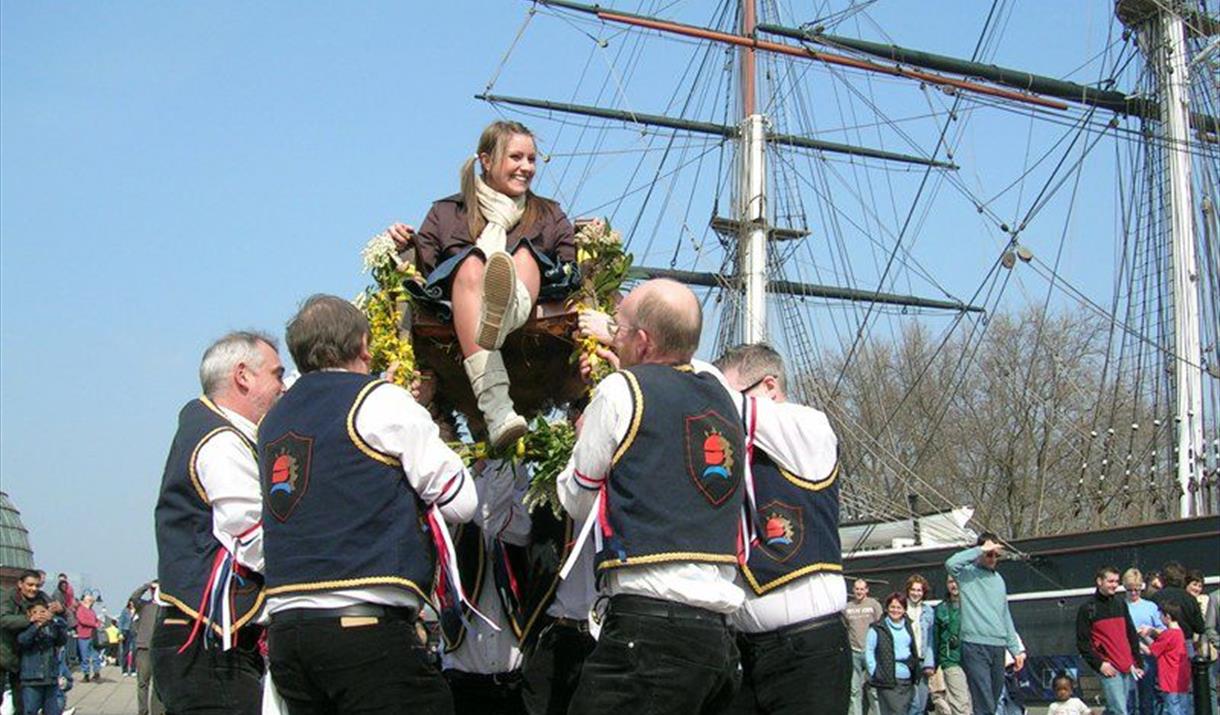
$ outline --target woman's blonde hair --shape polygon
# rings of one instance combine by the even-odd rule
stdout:
[[[523,135],[534,139],[532,132],[520,122],[500,120],[491,123],[482,131],[475,154],[464,162],[460,171],[460,188],[467,215],[470,238],[476,240],[487,223],[479,209],[475,181],[475,166],[481,154],[489,154],[492,166],[497,165],[504,159],[510,139],[515,135]],[[518,225],[524,229],[529,227],[550,207],[548,202],[527,189],[525,210]]]

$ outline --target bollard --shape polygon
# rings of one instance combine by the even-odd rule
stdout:
[[[1205,657],[1197,655],[1191,659],[1191,677],[1194,706],[1194,715],[1213,715],[1212,705],[1214,697],[1210,685],[1209,673],[1211,662]]]

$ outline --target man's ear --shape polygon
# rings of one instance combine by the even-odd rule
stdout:
[[[367,366],[371,366],[372,358],[371,352],[369,348],[369,335],[367,333],[362,337],[362,341],[359,358]]]
[[[239,362],[234,368],[232,375],[232,380],[234,385],[239,391],[243,393],[249,389],[251,381],[250,376],[250,371],[246,362]]]

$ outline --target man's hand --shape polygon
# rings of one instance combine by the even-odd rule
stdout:
[[[1137,680],[1141,679],[1145,676],[1145,671],[1137,667],[1132,667],[1131,672],[1132,676]]]
[[[1117,669],[1112,664],[1106,661],[1101,664],[1099,671],[1103,677],[1115,677],[1118,673]]]
[[[592,337],[604,345],[609,345],[612,341],[617,325],[611,316],[601,311],[589,310],[580,310],[578,317],[578,332],[582,335]]]
[[[1002,550],[1002,545],[988,538],[981,547],[982,552],[986,554],[990,554],[992,553],[997,554]]]
[[[925,677],[930,678],[935,674],[935,668],[924,668],[923,671]]]
[[[1026,659],[1026,653],[1023,652],[1016,655],[1014,661],[1014,671],[1018,672],[1023,669]]]
[[[393,223],[386,231],[393,241],[400,252],[405,250],[413,245],[415,230],[412,226],[400,223]]]
[[[64,612],[64,607],[62,603],[58,601],[52,601],[49,605],[49,610],[54,614],[58,614]]]
[[[618,370],[620,365],[618,356],[611,350],[600,346],[595,349],[597,355],[608,362],[613,370]],[[592,367],[589,363],[587,355],[582,353],[580,360],[580,373],[583,380],[587,382],[591,381]]]

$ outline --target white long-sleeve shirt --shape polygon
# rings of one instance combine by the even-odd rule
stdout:
[[[837,438],[824,413],[811,407],[790,403],[777,403],[765,398],[750,397],[755,410],[754,448],[761,450],[781,467],[808,480],[820,481],[832,474],[837,462]],[[734,625],[743,632],[760,633],[842,611],[846,607],[847,590],[843,575],[836,573],[816,573],[796,580],[759,597],[746,586],[746,598],[741,609],[733,615]],[[838,523],[830,526],[837,531]]]
[[[427,507],[436,504],[447,523],[467,522],[474,516],[478,505],[476,488],[460,457],[440,439],[439,431],[427,411],[412,399],[409,391],[387,382],[371,390],[356,415],[355,428],[360,438],[373,449],[399,459],[405,479]],[[284,610],[302,608],[338,608],[361,603],[370,603],[393,606],[420,607],[419,598],[404,589],[388,586],[337,590],[287,596],[273,596],[267,600],[267,613],[272,614]]]
[[[485,550],[489,555],[484,564],[483,586],[474,605],[501,628],[498,632],[477,616],[470,618],[464,639],[458,648],[442,654],[443,669],[482,674],[508,673],[519,668],[524,660],[518,642],[509,624],[494,582],[494,565],[490,555],[497,539],[509,544],[522,546],[528,543],[531,521],[522,501],[530,480],[525,467],[516,467],[509,461],[494,460],[487,463],[475,483],[479,499],[479,505],[472,522],[479,527]],[[468,590],[472,584],[463,584]]]
[[[632,418],[632,398],[626,378],[616,372],[600,382],[584,415],[584,424],[573,451],[573,469],[560,474],[557,480],[558,495],[565,510],[580,523],[588,516],[596,500],[601,483],[608,477],[614,453],[625,438]],[[610,570],[604,581],[607,595],[633,594],[683,603],[726,614],[738,609],[744,598],[744,592],[735,583],[736,566],[691,562],[672,562],[661,564]],[[708,363],[692,362],[695,372],[710,372],[723,382],[723,376]]]
[[[195,464],[198,477],[212,510],[213,536],[233,555],[237,562],[257,572],[262,572],[264,563],[261,520],[262,512],[262,497],[257,460],[249,444],[231,431],[220,431],[205,442],[199,450]],[[256,425],[230,408],[216,405],[225,418],[252,443],[255,439]]]

